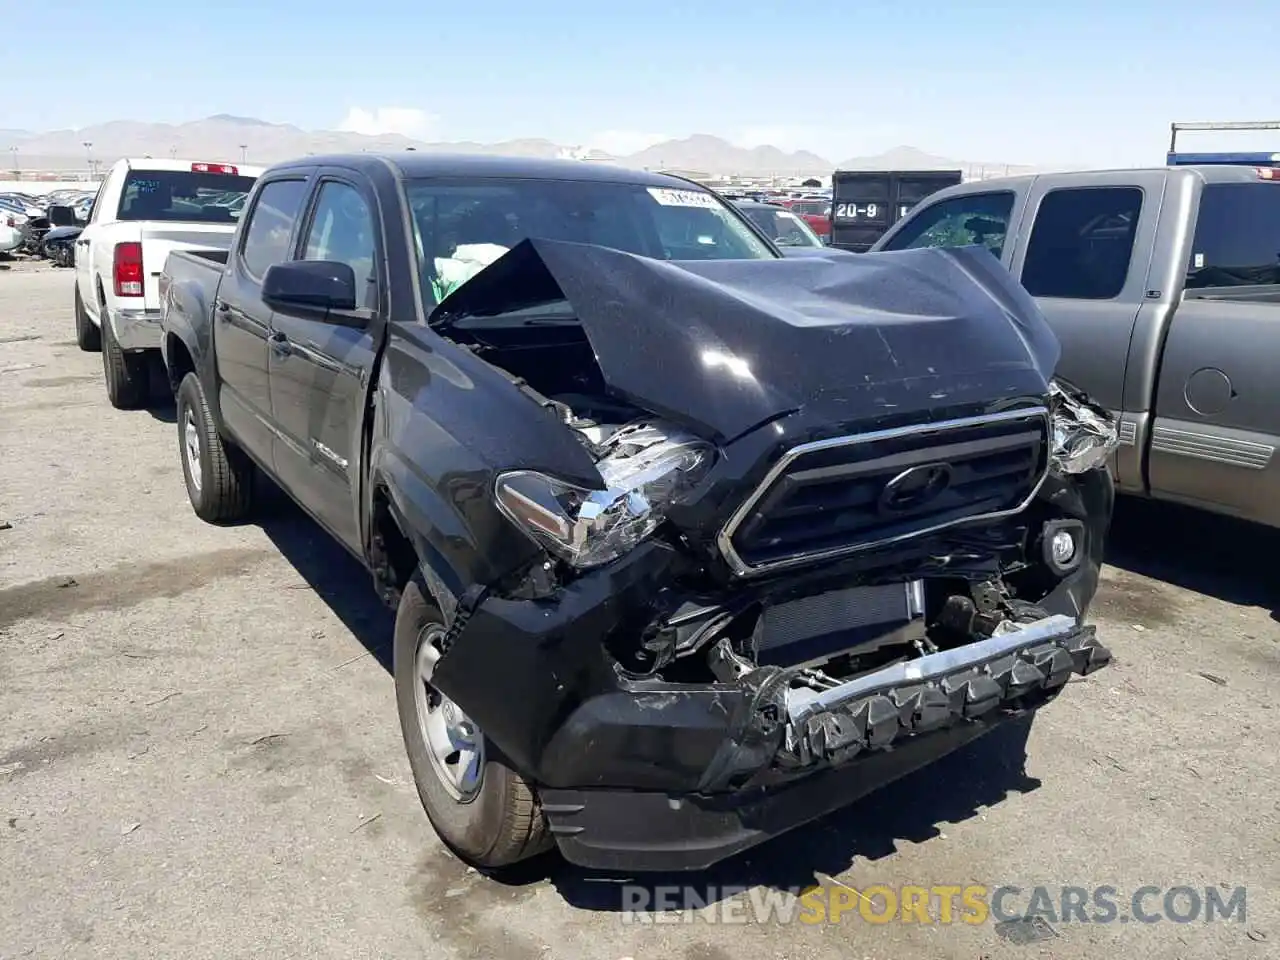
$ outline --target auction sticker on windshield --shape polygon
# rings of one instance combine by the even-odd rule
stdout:
[[[647,192],[660,204],[666,206],[675,206],[694,207],[718,209],[720,204],[712,194],[699,191],[649,187]]]

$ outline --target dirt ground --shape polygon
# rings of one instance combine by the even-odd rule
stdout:
[[[1247,916],[1214,923],[1051,923],[1051,939],[1019,944],[1015,927],[868,923],[854,910],[839,923],[627,923],[618,878],[584,874],[551,855],[503,884],[468,870],[444,851],[427,824],[408,776],[387,668],[390,616],[378,606],[363,571],[280,495],[269,498],[257,523],[229,529],[203,525],[187,506],[171,410],[123,413],[107,406],[99,355],[79,352],[73,340],[70,270],[0,262],[0,904],[0,957],[343,958],[673,958],[677,960],[905,958],[1259,958],[1280,956],[1279,704],[1271,697],[1280,674],[1278,536],[1185,512],[1124,503],[1117,516],[1110,566],[1094,618],[1118,663],[1068,690],[1031,728],[1024,767],[1018,731],[997,735],[834,816],[697,876],[646,881],[775,889],[955,884],[1115,887],[1123,904],[1139,886],[1247,886]]]

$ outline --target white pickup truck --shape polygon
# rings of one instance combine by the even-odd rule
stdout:
[[[77,343],[84,351],[101,351],[108,397],[115,408],[128,409],[144,406],[150,398],[151,367],[159,361],[161,305],[160,275],[169,252],[176,250],[215,250],[228,248],[245,200],[262,168],[205,162],[146,158],[118,160],[106,175],[91,208],[87,225],[75,243],[76,285],[74,303]]]

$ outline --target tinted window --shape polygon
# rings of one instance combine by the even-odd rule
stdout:
[[[375,221],[368,204],[356,189],[345,183],[327,182],[321,186],[304,249],[302,259],[336,261],[351,265],[358,284],[365,284],[365,307],[376,308],[375,239]]]
[[[242,248],[241,257],[245,266],[252,275],[261,278],[271,265],[290,259],[290,240],[293,228],[307,191],[306,182],[301,180],[280,180],[265,185],[255,202]]]
[[[619,182],[496,179],[479,182],[446,184],[436,180],[411,182],[407,187],[424,286],[439,301],[461,283],[526,238],[557,239],[605,246],[648,257],[671,260],[766,259],[776,256],[729,207],[708,192],[692,187],[655,187]]]
[[[910,218],[882,249],[889,250],[983,245],[998,259],[1002,255],[1014,203],[1014,193],[1002,192],[967,194],[945,200],[924,208]]]
[[[1190,288],[1251,285],[1280,284],[1280,183],[1211,183],[1204,187],[1201,197],[1186,285]]]
[[[130,170],[126,176],[117,217],[125,221],[177,221],[211,223],[234,223],[238,216],[234,206],[237,200],[242,201],[255,183],[252,177],[207,172]]]
[[[1142,201],[1142,192],[1138,187],[1061,188],[1047,193],[1041,202],[1030,237],[1021,279],[1023,286],[1034,296],[1080,299],[1110,299],[1119,295],[1127,278]]]

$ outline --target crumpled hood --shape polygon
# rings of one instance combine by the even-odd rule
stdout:
[[[938,408],[951,402],[980,403],[1045,394],[1059,357],[1059,343],[1031,298],[985,248],[927,249],[826,258],[676,262],[655,260],[599,246],[548,240],[526,240],[459,287],[432,312],[428,323],[445,335],[458,320],[567,299],[590,342],[607,386],[619,397],[718,441],[731,440],[782,414],[803,410],[832,424]]]

